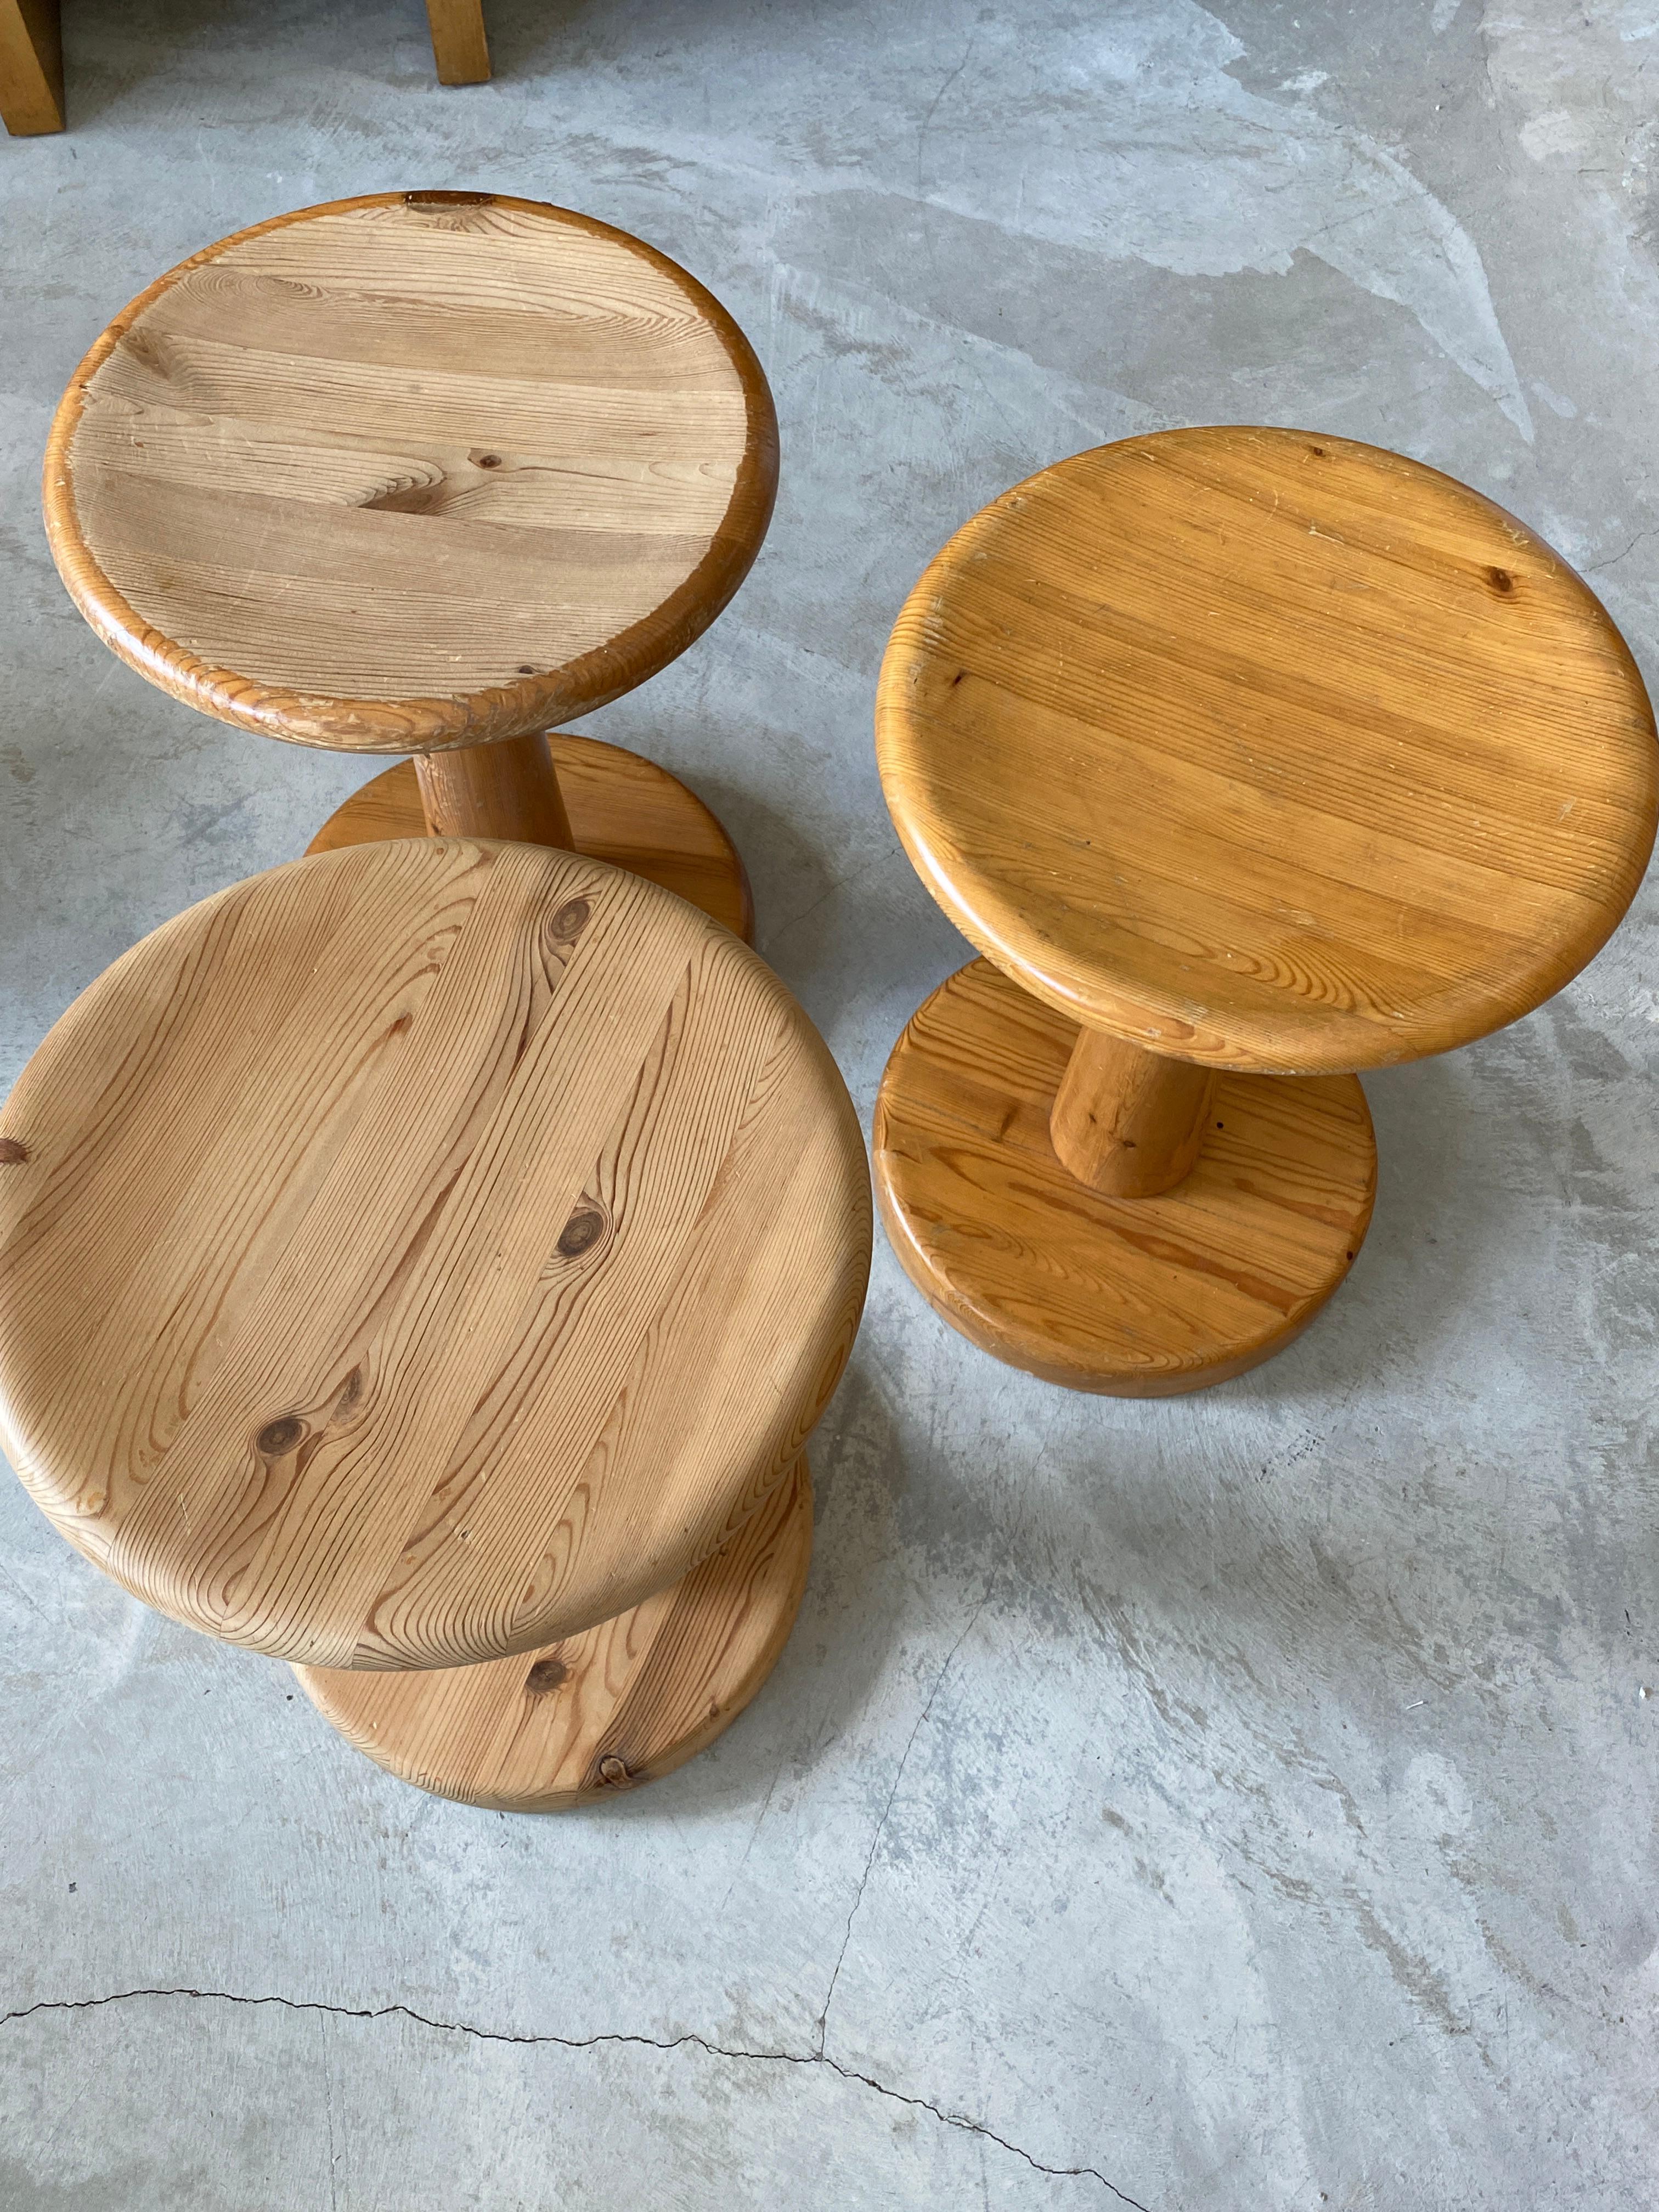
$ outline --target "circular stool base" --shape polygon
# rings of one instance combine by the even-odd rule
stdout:
[[[551,732],[548,740],[577,850],[646,878],[687,899],[749,943],[753,939],[753,902],[744,862],[715,816],[683,782],[659,765],[628,750],[579,734]],[[427,835],[427,824],[413,760],[403,762],[372,779],[330,817],[306,849],[313,854],[349,845]]]
[[[477,1665],[407,1673],[293,1668],[311,1701],[349,1741],[391,1773],[437,1795],[498,1810],[563,1811],[665,1775],[707,1747],[748,1705],[775,1664],[792,1627],[805,1586],[812,1540],[812,1488],[805,1456],[728,1543],[681,1580],[626,1612],[556,1644]]]
[[[989,964],[979,959],[948,979],[921,1006],[901,1037],[884,1074],[875,1120],[874,1176],[884,1221],[902,1264],[938,1311],[975,1344],[1007,1363],[1067,1387],[1126,1396],[1172,1395],[1223,1381],[1273,1355],[1298,1334],[1343,1280],[1366,1232],[1375,1196],[1376,1147],[1359,1080],[1347,1074],[1303,1078],[1222,1073],[1206,1144],[1190,1176],[1163,1196],[1123,1200],[1097,1194],[1060,1165],[1048,1137],[1049,1112],[1078,1030]]]

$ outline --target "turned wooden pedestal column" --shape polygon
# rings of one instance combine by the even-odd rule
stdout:
[[[415,763],[424,821],[431,835],[507,838],[574,850],[574,836],[545,735],[539,733],[497,744],[419,756]]]
[[[743,865],[718,823],[681,782],[636,754],[554,728],[638,686],[691,644],[730,600],[762,544],[776,489],[777,447],[773,404],[757,361],[729,314],[685,271],[640,240],[571,211],[485,193],[410,191],[304,209],[217,242],[162,277],[112,322],[82,364],[56,415],[44,472],[47,530],[64,583],[101,637],[137,671],[192,706],[242,727],[307,745],[415,758],[376,777],[323,825],[312,850],[434,830],[571,846],[662,882],[746,936],[753,915]]]
[[[1285,430],[1167,432],[1080,454],[1019,485],[966,525],[924,574],[899,617],[883,666],[876,723],[883,785],[899,833],[931,894],[983,954],[925,1001],[893,1052],[877,1103],[875,1170],[884,1224],[907,1271],[945,1317],[989,1352],[1057,1382],[1123,1395],[1182,1392],[1237,1374],[1287,1345],[1342,1283],[1367,1231],[1376,1189],[1375,1139],[1358,1073],[1459,1046],[1529,1012],[1573,976],[1618,924],[1653,846],[1658,757],[1647,695],[1624,641],[1586,585],[1527,526],[1452,479],[1376,448]]]
[[[1208,1129],[1218,1079],[1212,1070],[1161,1058],[1104,1032],[1085,1028],[1077,1037],[1050,1112],[1050,1137],[1059,1159],[1077,1179],[1105,1195],[1139,1198],[1156,1195],[1180,1183],[1194,1167]]]

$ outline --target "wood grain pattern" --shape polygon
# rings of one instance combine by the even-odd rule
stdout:
[[[254,877],[179,916],[119,959],[55,1024],[0,1112],[0,1443],[55,1526],[135,1595],[202,1630],[276,1656],[326,1666],[444,1666],[505,1656],[583,1630],[678,1579],[736,1531],[793,1465],[846,1358],[862,1302],[870,1240],[868,1178],[856,1118],[824,1044],[772,972],[727,932],[654,885],[589,859],[531,846],[426,840],[349,847]]]
[[[332,203],[260,224],[208,248],[164,276],[116,319],[82,362],[54,418],[44,476],[46,527],[64,584],[105,642],[163,690],[219,718],[299,743],[387,754],[530,735],[630,690],[685,648],[724,607],[753,561],[770,516],[777,471],[775,416],[759,363],[731,317],[686,271],[638,240],[569,210],[486,194],[407,192]]]
[[[1074,457],[1033,477],[973,518],[929,567],[905,604],[883,665],[877,717],[881,774],[897,830],[931,892],[977,947],[1060,1012],[1174,1056],[1245,1071],[1315,1072],[1381,1066],[1456,1046],[1523,1015],[1569,981],[1611,933],[1641,879],[1654,839],[1658,752],[1643,681],[1612,620],[1578,576],[1525,525],[1447,477],[1376,448],[1291,431],[1214,428],[1139,437]]]
[[[438,80],[446,86],[461,86],[489,81],[491,72],[482,0],[426,0],[429,27]]]
[[[1051,1109],[1078,1030],[982,959],[952,975],[923,1004],[899,1041],[882,1081],[875,1121],[874,1175],[884,1223],[904,1268],[942,1316],[976,1344],[1009,1364],[1072,1388],[1127,1396],[1169,1395],[1224,1381],[1284,1349],[1343,1281],[1369,1225],[1376,1188],[1376,1148],[1362,1088],[1352,1074],[1292,1079],[1223,1073],[1216,1088],[1212,1126],[1194,1170],[1167,1195],[1110,1198],[1085,1188],[1057,1160],[1048,1137]]]
[[[643,756],[577,733],[553,732],[548,738],[570,826],[574,849],[648,878],[702,908],[749,944],[754,940],[754,908],[744,862],[716,817],[681,781]],[[313,853],[425,833],[427,826],[415,764],[406,761],[374,776],[325,823],[307,849]]]
[[[399,1778],[443,1796],[509,1812],[555,1812],[609,1797],[670,1772],[709,1744],[747,1705],[773,1668],[792,1627],[806,1583],[812,1540],[812,1488],[805,1459],[727,1543],[682,1580],[623,1614],[554,1645],[477,1666],[390,1674],[295,1667],[295,1677],[321,1712],[353,1745]]]
[[[61,132],[65,125],[58,0],[0,0],[0,117],[10,136],[32,136]]]

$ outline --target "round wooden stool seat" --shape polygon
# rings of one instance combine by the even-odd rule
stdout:
[[[683,650],[726,605],[759,550],[776,488],[775,419],[759,364],[725,309],[682,269],[638,240],[570,210],[484,194],[409,192],[339,202],[276,218],[211,246],[162,277],[108,326],[77,372],[55,419],[45,470],[46,525],[65,583],[94,629],[139,672],[205,713],[297,743],[380,753],[421,751],[538,732],[630,690]]]
[[[111,323],[79,368],[54,418],[44,473],[46,528],[64,581],[89,623],[122,659],[178,698],[217,718],[301,744],[418,757],[423,828],[568,846],[579,841],[542,733],[630,690],[686,648],[727,605],[763,543],[777,486],[776,416],[760,365],[730,315],[689,273],[639,240],[568,210],[483,193],[408,191],[330,204],[275,219],[210,246],[161,278]],[[644,788],[636,757],[594,752],[584,766],[617,844],[700,847],[707,812],[677,782]],[[721,901],[743,909],[747,880],[722,831]]]
[[[1223,1379],[1287,1342],[1341,1280],[1369,1220],[1375,1163],[1369,1118],[1352,1073],[1456,1047],[1525,1014],[1569,981],[1610,935],[1638,884],[1653,843],[1658,752],[1644,684],[1616,628],[1584,583],[1522,524],[1451,478],[1376,448],[1286,430],[1203,428],[1138,438],[1070,459],[1010,491],[959,531],[912,591],[887,649],[877,708],[880,773],[898,833],[935,899],[1018,991],[960,978],[928,1003],[890,1062],[877,1120],[877,1187],[901,1258],[940,1310],[1002,1357],[1080,1386],[1138,1395]],[[1288,1279],[1270,1248],[1298,1210],[1310,1233]],[[1268,1150],[1246,1173],[1234,1152],[1249,1097],[1252,1139]],[[1315,1076],[1293,1110],[1258,1088]],[[1030,1138],[1044,1123],[1050,1139],[1036,1182]]]
[[[198,904],[134,947],[76,1001],[36,1051],[0,1116],[0,1413],[9,1455],[60,1532],[136,1595],[206,1632],[318,1668],[452,1668],[573,1638],[679,1582],[736,1536],[787,1479],[848,1355],[868,1266],[869,1186],[857,1121],[828,1051],[782,984],[729,933],[657,886],[585,857],[526,845],[429,840],[363,844],[289,864]]]

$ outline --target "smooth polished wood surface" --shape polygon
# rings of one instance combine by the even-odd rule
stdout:
[[[896,828],[932,894],[979,949],[1058,1011],[1171,1055],[1234,1069],[1313,1072],[1380,1066],[1455,1047],[1523,1015],[1569,981],[1611,933],[1641,878],[1654,840],[1656,756],[1652,713],[1633,660],[1607,612],[1571,569],[1522,523],[1448,477],[1376,448],[1287,430],[1222,428],[1166,432],[1081,453],[1020,484],[962,528],[918,581],[899,618],[882,670],[877,719],[881,773]]]
[[[1103,1032],[1080,1029],[1059,1085],[1050,1118],[1050,1136],[1056,1155],[1072,1174],[1097,1191],[1121,1197],[1150,1196],[1171,1188],[1191,1171],[1212,1122],[1217,1073],[1195,1064],[1152,1054]]]
[[[489,81],[491,72],[482,0],[426,0],[429,27],[439,82],[448,86],[461,86]]]
[[[295,1667],[296,1679],[319,1709],[356,1747],[399,1778],[445,1796],[501,1810],[553,1812],[607,1798],[668,1773],[709,1744],[744,1709],[771,1670],[790,1632],[806,1583],[812,1540],[812,1489],[805,1459],[723,1547],[683,1579],[623,1614],[549,1647],[472,1667],[390,1674]]]
[[[1224,1380],[1279,1352],[1305,1327],[1346,1275],[1369,1225],[1376,1188],[1376,1149],[1364,1092],[1353,1075],[1292,1079],[1223,1073],[1217,1085],[1212,1125],[1193,1171],[1167,1195],[1120,1200],[1091,1192],[1058,1161],[1048,1138],[1051,1109],[1076,1037],[1076,1028],[981,959],[951,976],[924,1003],[900,1039],[883,1079],[876,1111],[874,1168],[884,1223],[902,1264],[938,1311],[975,1344],[1012,1364],[1068,1387],[1127,1396],[1171,1395]]]
[[[0,118],[10,136],[46,135],[64,131],[65,121],[58,0],[0,0]]]
[[[434,836],[493,838],[546,844],[565,850],[574,849],[574,837],[544,733],[416,757],[415,764],[426,831]]]
[[[748,943],[754,940],[754,909],[750,882],[740,856],[716,817],[684,783],[653,762],[624,749],[575,733],[553,732],[548,739],[576,850],[645,877],[699,907]],[[329,817],[307,849],[313,853],[394,838],[421,836],[428,828],[414,762],[404,762],[374,777]]]
[[[736,1531],[793,1465],[839,1374],[858,1322],[869,1258],[869,1188],[862,1141],[844,1086],[820,1038],[771,970],[707,916],[639,878],[541,847],[419,839],[308,857],[233,887],[178,917],[119,959],[54,1025],[0,1114],[0,1443],[60,1532],[136,1595],[194,1626],[278,1656],[328,1666],[450,1666],[534,1647],[593,1625],[679,1578]]]
[[[166,690],[218,718],[302,744],[400,754],[532,734],[630,690],[685,648],[721,610],[749,568],[769,521],[778,464],[773,404],[753,352],[725,309],[684,270],[638,240],[569,210],[481,193],[407,192],[339,202],[272,220],[209,247],[163,277],[112,323],[76,373],[52,427],[44,479],[47,530],[64,584],[106,643]]]

